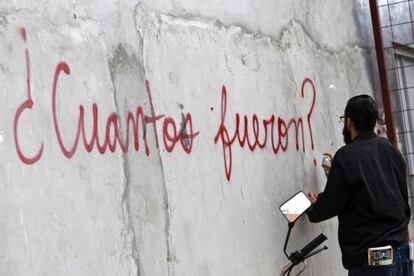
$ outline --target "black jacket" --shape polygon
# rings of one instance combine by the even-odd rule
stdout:
[[[406,174],[406,167],[402,154],[387,139],[376,136],[373,132],[363,132],[349,144],[341,148],[335,155],[324,192],[318,194],[318,200],[307,213],[310,221],[317,222],[338,216],[339,224],[338,236],[342,254],[342,260],[344,267],[348,269],[357,267],[367,262],[367,248],[391,244],[395,246],[400,245],[406,241],[407,228],[411,213],[408,201]]]

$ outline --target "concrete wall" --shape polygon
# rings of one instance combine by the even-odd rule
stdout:
[[[319,164],[323,152],[333,152],[343,144],[339,119],[347,99],[354,94],[372,92],[370,72],[366,68],[367,47],[361,43],[355,12],[359,5],[340,0],[302,1],[230,1],[159,0],[153,1],[4,1],[0,3],[0,184],[0,275],[277,275],[286,261],[282,248],[288,224],[278,210],[279,204],[299,190],[323,190],[325,177]],[[327,235],[329,250],[313,258],[305,275],[347,275],[340,262],[336,218],[314,226],[303,218],[294,229],[289,250],[298,249],[322,231]]]

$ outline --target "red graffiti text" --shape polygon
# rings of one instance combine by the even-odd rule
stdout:
[[[299,140],[299,136],[301,136],[302,146],[302,151],[305,152],[304,125],[302,117],[286,120],[271,114],[269,119],[259,120],[258,116],[254,114],[251,119],[251,125],[249,129],[249,120],[247,116],[236,113],[235,120],[235,130],[231,134],[226,125],[227,109],[227,90],[223,85],[221,93],[221,120],[220,125],[214,140],[215,144],[221,141],[223,155],[225,172],[227,180],[230,180],[232,171],[233,161],[232,146],[237,142],[242,149],[247,145],[248,149],[253,152],[257,149],[264,149],[270,144],[274,154],[278,154],[281,151],[287,151],[289,143],[289,130],[293,128],[295,136],[296,151],[300,151]],[[306,117],[307,126],[309,131],[311,148],[313,151],[314,145],[311,118],[315,103],[316,97],[316,92],[315,87],[311,79],[307,78],[303,81],[300,93],[303,99],[305,96],[305,87],[310,86],[312,93],[312,101]],[[314,165],[316,165],[316,160],[313,159]],[[259,127],[261,123],[263,127]]]
[[[140,148],[140,137],[142,137],[146,155],[150,156],[150,149],[147,137],[147,130],[150,125],[153,129],[156,148],[159,148],[157,128],[157,122],[162,121],[162,134],[165,150],[170,153],[174,150],[177,144],[180,144],[182,148],[187,154],[191,153],[195,137],[200,133],[194,130],[193,125],[191,113],[186,113],[179,130],[174,119],[164,114],[156,114],[152,100],[151,92],[149,82],[146,80],[146,90],[150,107],[151,114],[147,116],[141,106],[137,106],[136,110],[127,112],[126,120],[125,138],[121,134],[119,116],[114,112],[109,115],[104,126],[104,139],[101,141],[99,137],[100,130],[98,118],[99,112],[99,106],[94,102],[91,108],[93,118],[92,123],[87,124],[85,121],[85,108],[83,104],[79,105],[79,111],[77,127],[74,143],[70,146],[65,145],[61,124],[58,119],[58,114],[61,114],[66,108],[65,102],[61,105],[63,110],[58,110],[57,105],[58,82],[62,73],[70,75],[70,66],[65,62],[61,62],[57,65],[53,79],[51,112],[52,110],[53,123],[57,141],[64,156],[71,159],[77,151],[79,144],[82,141],[84,147],[87,152],[92,152],[95,148],[100,154],[104,154],[108,151],[115,152],[118,145],[122,152],[127,153],[130,148],[130,135],[132,137],[135,152],[138,152]],[[33,164],[40,160],[42,156],[45,144],[41,144],[37,153],[31,157],[22,152],[20,145],[21,141],[24,137],[19,137],[19,121],[24,112],[32,109],[34,104],[31,95],[31,88],[30,61],[28,48],[25,53],[27,72],[27,96],[24,102],[18,107],[14,117],[14,138],[16,150],[19,158],[25,164]],[[22,28],[19,32],[26,43],[26,31]],[[87,126],[91,126],[91,131],[87,131]],[[88,137],[85,133],[93,133]]]

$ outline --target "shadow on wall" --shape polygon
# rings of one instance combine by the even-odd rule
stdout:
[[[382,99],[381,92],[376,55],[374,39],[372,29],[372,25],[369,6],[369,1],[363,0],[355,0],[353,4],[354,5],[353,12],[354,18],[357,25],[358,35],[360,39],[360,43],[361,47],[365,50],[364,61],[365,67],[368,72],[369,79],[373,93],[380,109],[380,113],[382,113]],[[361,93],[369,93],[369,91],[361,91]]]

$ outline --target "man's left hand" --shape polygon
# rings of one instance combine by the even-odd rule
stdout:
[[[313,205],[317,200],[318,196],[319,195],[313,192],[309,192],[308,195],[309,198]]]

